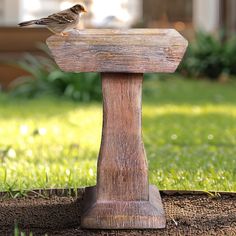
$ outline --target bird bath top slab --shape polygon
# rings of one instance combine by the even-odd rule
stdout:
[[[86,29],[88,30],[74,31],[70,32],[69,35],[64,37],[55,35],[50,37],[47,41],[47,43],[57,63],[62,70],[73,72],[116,72],[137,73],[174,72],[179,64],[187,47],[188,43],[175,29],[131,29],[125,30],[103,29]]]

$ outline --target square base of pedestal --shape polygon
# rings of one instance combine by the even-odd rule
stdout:
[[[166,224],[166,220],[164,210],[159,191],[155,186],[149,186],[149,201],[96,201],[96,187],[92,187],[86,188],[83,208],[83,212],[81,222],[81,227],[89,229],[158,229],[165,228]]]

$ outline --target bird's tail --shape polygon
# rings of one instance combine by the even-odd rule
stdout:
[[[32,25],[37,23],[37,20],[33,20],[29,21],[26,21],[19,24],[20,27],[24,27]]]

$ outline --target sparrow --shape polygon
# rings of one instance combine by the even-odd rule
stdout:
[[[24,27],[32,25],[41,25],[45,26],[51,31],[55,34],[64,36],[68,35],[65,33],[69,31],[72,29],[76,28],[76,27],[79,22],[79,18],[81,14],[81,13],[85,13],[87,12],[83,5],[77,4],[70,8],[54,14],[47,16],[49,17],[38,19],[39,20],[34,20],[23,22],[19,24],[20,27]]]

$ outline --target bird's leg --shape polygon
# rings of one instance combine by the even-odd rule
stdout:
[[[64,37],[69,35],[67,34],[69,33],[64,32],[61,32],[60,35]]]
[[[62,37],[67,36],[69,35],[64,32],[61,32],[59,33],[53,30],[52,28],[48,27],[47,27],[50,31],[56,35],[60,36],[64,36]]]
[[[72,28],[78,33],[80,33],[80,29],[78,27],[74,27],[76,28]]]

